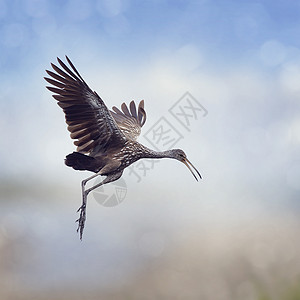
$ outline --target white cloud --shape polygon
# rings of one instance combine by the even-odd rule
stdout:
[[[265,156],[269,154],[272,148],[271,141],[267,130],[263,128],[254,126],[248,129],[244,132],[244,142],[245,150],[250,153],[257,155],[261,156],[259,157]]]
[[[281,43],[275,40],[268,40],[261,46],[259,56],[263,63],[268,66],[275,66],[279,65],[283,63],[287,57],[287,48]]]
[[[280,74],[280,84],[285,88],[287,92],[292,93],[299,93],[300,91],[300,84],[299,86],[300,78],[300,63],[298,62],[290,62],[283,65],[282,70]]]
[[[296,146],[296,145],[300,146],[300,121],[299,116],[296,116],[296,119],[292,120],[290,120],[289,125],[289,130],[290,144]]]
[[[299,161],[295,161],[287,170],[286,175],[286,181],[289,187],[298,191],[300,191],[300,179],[299,181],[300,175],[300,163]]]

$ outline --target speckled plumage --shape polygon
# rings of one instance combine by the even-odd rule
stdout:
[[[53,64],[52,67],[55,72],[47,70],[46,71],[51,78],[45,78],[45,80],[52,85],[47,87],[50,91],[54,93],[53,97],[57,100],[58,105],[63,109],[71,138],[75,139],[74,143],[78,150],[66,156],[65,164],[76,170],[86,170],[94,172],[94,175],[82,181],[82,194],[83,202],[81,207],[79,208],[80,214],[78,221],[78,230],[82,239],[83,230],[85,225],[87,196],[89,192],[102,185],[116,180],[120,178],[125,168],[136,161],[142,158],[162,158],[166,157],[176,159],[184,163],[190,170],[196,179],[197,179],[190,166],[192,166],[201,179],[200,173],[190,162],[183,151],[179,149],[175,149],[159,152],[149,149],[136,141],[146,120],[146,113],[144,109],[144,100],[140,101],[138,108],[132,100],[128,107],[124,102],[121,106],[121,110],[115,107],[110,111],[96,92],[92,91],[83,79],[68,57],[66,55],[66,59],[71,69],[57,57],[60,68]],[[100,175],[107,176],[102,182],[88,189],[85,189],[86,182]]]

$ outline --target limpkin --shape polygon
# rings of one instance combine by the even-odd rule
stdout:
[[[53,86],[46,86],[50,91],[54,93],[53,97],[57,100],[58,105],[63,109],[71,138],[77,140],[73,143],[77,146],[77,151],[66,156],[65,163],[68,166],[76,170],[86,170],[96,173],[81,182],[82,191],[82,204],[78,210],[80,214],[78,221],[78,229],[81,240],[85,224],[87,197],[91,191],[102,185],[116,180],[120,178],[124,169],[136,161],[142,158],[169,158],[176,159],[184,163],[192,173],[196,180],[198,180],[191,167],[193,167],[201,179],[201,176],[199,172],[187,158],[185,153],[180,149],[175,149],[159,152],[149,149],[136,141],[146,120],[146,113],[144,109],[144,100],[140,101],[137,109],[134,101],[130,101],[129,110],[125,102],[121,106],[122,111],[115,107],[110,111],[98,94],[90,89],[68,57],[65,56],[70,68],[61,60],[57,58],[60,68],[54,64],[50,64],[55,72],[47,70],[46,71],[52,78],[45,78],[45,80]],[[85,187],[87,182],[99,175],[107,176],[103,181],[87,189]]]

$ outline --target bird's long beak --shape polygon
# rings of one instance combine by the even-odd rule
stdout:
[[[187,158],[184,158],[182,161],[189,169],[193,175],[196,180],[198,181],[198,179],[194,173],[192,169],[192,168],[196,171],[200,178],[201,179],[202,179],[201,174],[199,172]]]

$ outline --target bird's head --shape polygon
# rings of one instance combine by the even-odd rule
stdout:
[[[183,150],[179,149],[172,149],[174,150],[170,150],[170,157],[178,160],[186,165],[193,175],[197,181],[199,181],[198,180],[192,169],[192,168],[196,171],[200,178],[200,179],[202,178],[200,173],[199,172],[187,158],[187,157]]]

